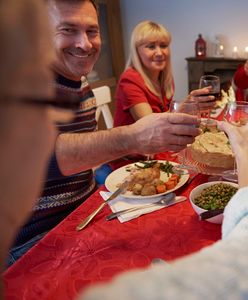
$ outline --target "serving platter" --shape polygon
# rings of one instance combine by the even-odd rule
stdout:
[[[192,167],[199,173],[209,175],[215,175],[220,176],[225,175],[225,171],[229,170],[227,168],[213,167],[206,165],[196,161],[192,158],[191,152],[189,147],[179,152],[177,156],[180,163],[183,161],[183,157],[184,159],[184,164]]]

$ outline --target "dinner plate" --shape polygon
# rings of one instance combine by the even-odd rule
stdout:
[[[135,164],[139,164],[137,163],[134,163],[127,165],[116,170],[109,174],[105,181],[105,185],[107,189],[111,192],[114,192],[118,187],[130,174],[130,168],[135,167]],[[128,198],[136,198],[140,199],[149,198],[159,197],[166,194],[176,190],[178,189],[186,183],[189,177],[189,174],[182,174],[178,183],[174,188],[167,191],[166,192],[154,195],[147,196],[135,195],[130,191],[126,191],[122,196]],[[164,181],[168,181],[168,177],[166,173],[162,171],[160,171],[160,179]],[[169,161],[169,163],[173,165],[173,166],[178,165],[177,163]],[[167,161],[162,160],[158,160],[158,162],[164,163]]]

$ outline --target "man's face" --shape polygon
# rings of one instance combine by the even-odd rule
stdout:
[[[48,5],[49,13],[54,33],[54,43],[56,54],[56,58],[53,65],[56,72],[65,77],[72,80],[80,80],[83,75],[87,75],[92,69],[99,56],[101,46],[101,42],[99,28],[97,13],[92,3],[87,1],[79,3],[73,2],[69,4],[64,2],[57,2],[54,0],[50,0]]]

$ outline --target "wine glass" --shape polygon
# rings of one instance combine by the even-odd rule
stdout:
[[[223,120],[226,121],[235,126],[243,126],[248,123],[248,102],[244,102],[238,101],[236,102],[230,102],[227,106],[224,115]],[[223,172],[222,176],[223,178],[233,182],[238,182],[238,176],[236,166],[236,161],[235,159],[233,170],[228,170]]]
[[[192,115],[196,116],[200,118],[200,111],[198,101],[193,100],[181,101],[177,101],[173,100],[170,104],[169,111],[172,113],[183,113]],[[186,169],[188,173],[196,173],[197,171],[195,167],[187,165],[185,161],[185,151],[182,156],[182,160],[180,164],[173,167],[173,171],[178,174],[186,174]]]
[[[200,77],[199,88],[202,88],[211,86],[211,90],[210,90],[209,94],[205,94],[204,96],[214,96],[215,98],[214,102],[215,101],[219,98],[220,94],[220,79],[218,76],[212,75],[204,75]],[[211,109],[207,109],[207,110],[202,111],[202,116],[207,118],[207,123],[209,122],[211,111]]]

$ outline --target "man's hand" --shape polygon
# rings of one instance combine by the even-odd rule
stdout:
[[[185,148],[189,144],[193,143],[196,136],[200,134],[200,130],[198,129],[199,121],[196,116],[189,115],[180,113],[159,113],[149,115],[139,120],[135,123],[130,126],[130,135],[133,135],[134,141],[136,144],[137,152],[142,154],[149,153],[156,153],[166,151],[179,151]]]

